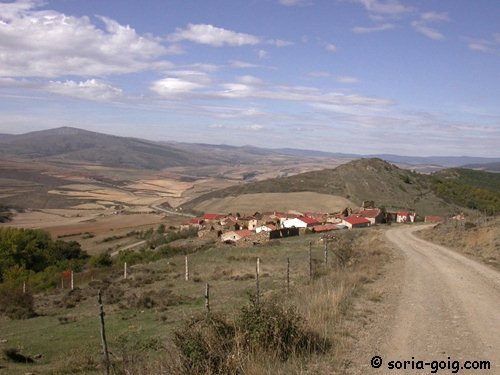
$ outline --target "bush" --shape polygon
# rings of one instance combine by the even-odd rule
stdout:
[[[188,374],[198,375],[213,374],[229,375],[241,373],[231,359],[234,358],[231,354],[235,344],[235,330],[223,317],[211,314],[207,314],[193,319],[186,324],[181,330],[174,332],[174,342],[180,353],[182,367],[184,372]]]
[[[106,267],[111,267],[112,265],[112,260],[110,254],[106,253],[102,253],[92,257],[90,262],[92,266],[101,268]]]
[[[27,319],[37,315],[34,310],[34,300],[31,293],[23,293],[21,289],[8,287],[10,286],[3,285],[0,289],[0,314],[7,316],[12,319]]]
[[[478,226],[475,223],[471,222],[465,222],[464,226],[466,230],[475,228]]]
[[[292,308],[285,308],[273,302],[258,304],[253,300],[249,305],[242,308],[238,317],[236,325],[238,332],[239,339],[242,346],[252,353],[262,352],[266,352],[283,361],[288,359],[292,354],[301,355],[325,351],[330,347],[329,343],[320,339],[316,333],[306,329],[304,319]]]
[[[6,359],[16,363],[34,363],[34,361],[31,357],[24,355],[16,348],[8,348],[3,350],[4,356],[5,354]]]

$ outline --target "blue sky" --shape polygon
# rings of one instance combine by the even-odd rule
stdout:
[[[213,0],[194,1],[186,0],[50,0],[0,1],[0,133],[20,133],[62,126],[71,126],[113,134],[157,140],[312,149],[336,152],[371,153],[393,153],[409,155],[460,155],[500,157],[500,2],[496,0]]]

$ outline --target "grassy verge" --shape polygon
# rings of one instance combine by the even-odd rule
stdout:
[[[96,290],[103,287],[108,336],[116,373],[153,374],[172,373],[172,365],[179,362],[179,347],[174,344],[175,332],[184,328],[187,321],[204,313],[204,283],[210,283],[212,313],[222,315],[229,325],[236,327],[237,318],[255,290],[255,259],[261,257],[261,300],[295,311],[303,322],[304,328],[325,342],[331,343],[326,353],[295,354],[288,356],[286,360],[276,360],[275,354],[257,350],[245,351],[238,368],[243,374],[331,374],[339,371],[342,353],[348,344],[350,332],[346,331],[343,322],[350,314],[351,304],[367,284],[379,276],[388,256],[388,251],[384,243],[382,230],[372,228],[365,230],[338,233],[339,241],[330,245],[329,262],[325,266],[323,248],[319,235],[310,235],[287,239],[261,247],[243,248],[217,244],[207,250],[189,254],[190,280],[184,281],[184,255],[178,255],[145,264],[138,264],[129,268],[129,279],[121,280],[121,269],[113,269],[93,280],[80,284],[76,273],[76,285],[79,291],[57,290],[35,297],[38,317],[21,321],[0,319],[0,349],[17,348],[20,353],[35,359],[34,364],[22,364],[0,359],[0,366],[10,374],[23,374],[27,372],[59,374],[97,374],[102,372],[96,298]],[[290,259],[291,294],[286,293],[286,259]],[[312,242],[314,278],[309,279],[309,242]]]

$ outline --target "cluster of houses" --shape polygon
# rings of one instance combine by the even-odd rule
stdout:
[[[257,212],[250,216],[246,216],[229,214],[223,215],[211,213],[207,213],[200,217],[192,219],[187,223],[182,225],[181,229],[197,227],[199,237],[210,237],[217,238],[226,243],[262,243],[272,239],[304,234],[308,231],[314,233],[322,233],[342,229],[363,228],[387,222],[408,223],[414,223],[416,216],[415,212],[406,211],[396,212],[390,212],[374,207],[373,202],[364,202],[361,209],[354,211],[349,207],[341,212],[333,213],[305,212],[292,210],[287,212],[267,212],[261,213]]]

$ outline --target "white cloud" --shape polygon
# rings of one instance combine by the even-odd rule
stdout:
[[[436,12],[432,11],[430,12],[426,12],[421,14],[421,18],[423,21],[432,22],[438,22],[449,21],[448,13],[444,12]]]
[[[350,0],[364,6],[367,11],[371,14],[378,16],[398,16],[402,14],[408,13],[413,11],[413,8],[402,4],[400,1],[396,0]]]
[[[313,1],[305,0],[278,0],[278,3],[285,6],[306,6],[314,4],[311,2]]]
[[[412,26],[415,30],[416,31],[426,36],[431,39],[436,40],[444,40],[445,36],[441,33],[433,28],[427,26],[423,23],[418,21],[414,21],[413,23],[412,21]]]
[[[172,51],[165,47],[155,38],[148,36],[139,36],[131,26],[124,26],[109,18],[97,17],[104,24],[104,30],[95,26],[88,17],[67,16],[60,12],[36,9],[41,3],[36,0],[0,4],[0,75],[12,77],[55,77],[67,75],[99,76],[135,72],[169,64],[159,62],[157,58]]]
[[[485,52],[491,52],[494,50],[488,45],[490,44],[480,41],[475,41],[477,42],[472,42],[468,43],[469,50],[470,49],[474,51]]]
[[[331,43],[327,43],[325,46],[326,51],[332,52],[336,52],[337,51],[337,47],[333,44]]]
[[[364,27],[358,26],[353,28],[352,31],[359,34],[377,32],[389,30],[394,29],[396,26],[394,24],[386,23],[385,24],[369,27]]]
[[[446,39],[444,35],[440,32],[433,28],[428,25],[430,23],[437,23],[442,22],[449,21],[448,13],[442,12],[426,12],[421,14],[420,15],[420,19],[411,23],[412,27],[418,32],[426,36],[431,39],[436,40],[442,40]]]
[[[313,87],[291,86],[273,86],[254,77],[247,76],[240,78],[234,82],[222,84],[224,91],[214,94],[224,98],[241,99],[260,99],[299,102],[307,104],[316,104],[333,105],[344,108],[362,107],[369,108],[375,110],[382,110],[392,104],[389,100],[381,98],[352,94],[346,94],[338,92],[325,92]]]
[[[215,47],[221,47],[225,45],[232,46],[239,46],[260,44],[260,38],[253,35],[228,30],[208,24],[188,24],[186,29],[177,28],[175,33],[169,36],[168,39],[175,42],[186,40],[196,43],[214,46]]]
[[[239,127],[244,130],[256,131],[260,131],[265,129],[266,128],[262,125],[258,124],[249,124],[251,125],[246,125]]]
[[[202,84],[179,78],[175,78],[169,77],[153,82],[151,86],[150,85],[151,90],[162,96],[174,98],[180,95],[184,95],[189,93],[195,90],[200,89],[204,87]]]
[[[345,84],[351,84],[358,83],[359,81],[356,77],[348,76],[339,76],[336,78],[337,82]]]
[[[291,42],[279,39],[271,39],[267,41],[268,44],[273,45],[279,48],[289,46],[295,44]]]
[[[263,50],[259,50],[257,53],[257,54],[260,60],[261,59],[268,59],[269,57],[269,53],[267,51]]]
[[[241,131],[261,131],[265,129],[265,126],[264,126],[260,124],[251,124],[235,126],[228,126],[223,124],[215,123],[208,125],[209,130],[210,129],[220,130]]]
[[[231,67],[236,68],[256,68],[260,66],[255,64],[243,61],[237,60],[231,60],[229,63]]]
[[[464,38],[467,43],[468,48],[474,51],[489,53],[499,53],[498,48],[500,44],[500,34],[494,33],[491,39],[486,39]]]
[[[122,97],[122,90],[114,87],[104,82],[94,79],[78,82],[68,80],[63,82],[57,81],[52,81],[46,86],[45,90],[56,94],[94,101],[112,101]]]

